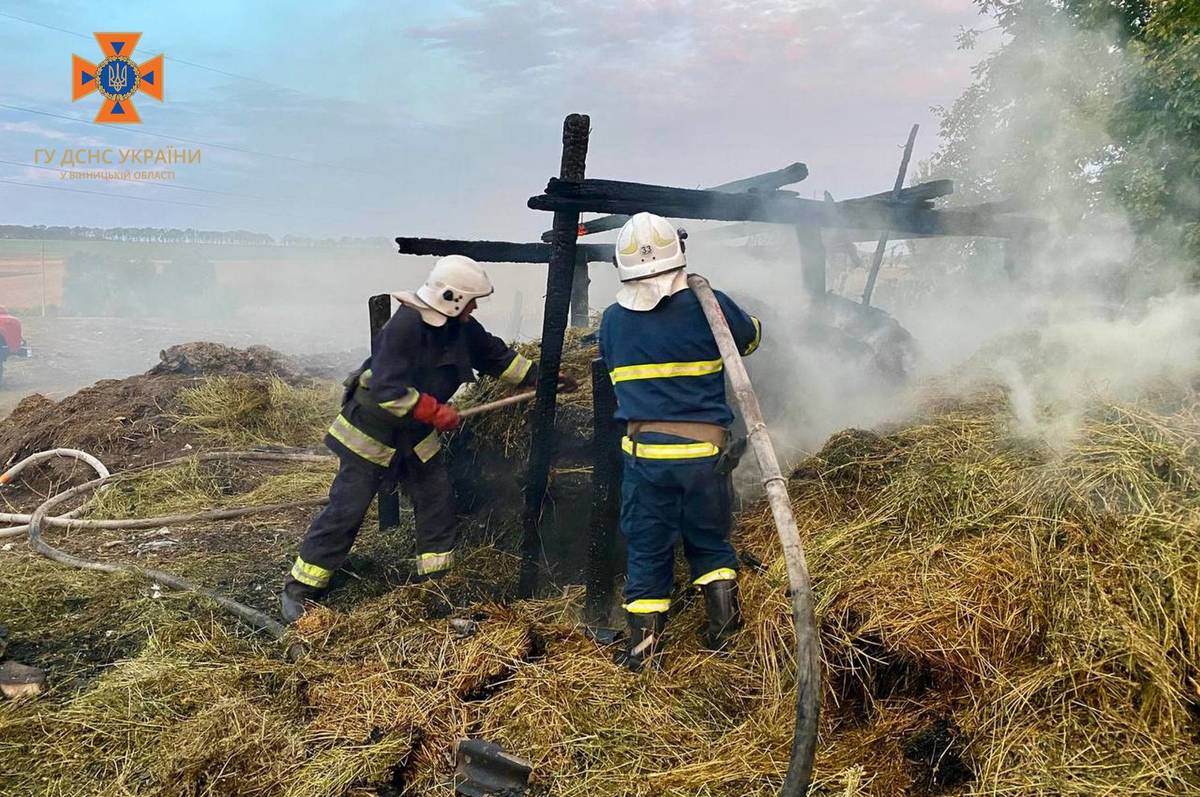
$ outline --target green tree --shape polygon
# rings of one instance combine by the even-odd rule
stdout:
[[[1194,0],[977,0],[977,5],[1003,32],[1003,43],[975,67],[973,83],[949,109],[941,109],[941,146],[923,174],[957,179],[957,204],[1014,196],[1050,222],[1058,240],[1068,240],[1073,233],[1128,227],[1137,248],[1119,253],[1127,266],[1122,278],[1164,270],[1184,252],[1200,258],[1200,76],[1200,4]],[[974,35],[963,35],[964,47],[973,45]]]

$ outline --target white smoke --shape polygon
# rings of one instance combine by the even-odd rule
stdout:
[[[872,427],[909,416],[916,408],[921,386],[934,379],[941,388],[968,394],[986,380],[1006,387],[1015,432],[1058,448],[1069,443],[1095,400],[1129,400],[1160,386],[1188,387],[1200,377],[1200,298],[1188,287],[1185,276],[1195,265],[1160,253],[1153,266],[1138,261],[1134,224],[1096,176],[1122,154],[1110,136],[1112,101],[1137,75],[1138,66],[1105,34],[1079,31],[1047,21],[1030,52],[1009,52],[990,72],[994,104],[1022,108],[1003,125],[983,120],[970,137],[969,160],[952,162],[953,173],[922,174],[922,178],[955,176],[958,203],[1005,199],[996,190],[996,175],[1005,175],[1024,214],[1044,221],[1047,230],[1008,274],[1000,241],[922,240],[902,244],[882,273],[875,300],[913,334],[922,353],[905,384],[882,379],[854,353],[853,341],[823,335],[804,320],[815,311],[800,299],[798,250],[783,243],[775,260],[767,263],[735,248],[710,256],[695,244],[692,265],[703,271],[707,259],[736,280],[714,280],[775,321],[767,325],[761,360],[751,365],[777,445],[792,456],[819,446],[830,433],[847,426]],[[845,281],[847,298],[857,299],[862,271]]]

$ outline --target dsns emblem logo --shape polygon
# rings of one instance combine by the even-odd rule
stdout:
[[[141,123],[132,99],[139,91],[162,102],[163,98],[163,68],[164,56],[160,54],[138,65],[131,58],[141,33],[93,33],[105,57],[97,65],[73,53],[72,60],[72,100],[76,101],[96,90],[105,98],[94,121],[102,123]]]

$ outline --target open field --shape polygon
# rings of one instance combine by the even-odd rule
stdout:
[[[0,389],[0,417],[7,415],[22,398],[36,392],[57,400],[99,380],[144,372],[159,361],[159,351],[183,341],[206,340],[242,347],[267,341],[285,353],[314,356],[332,377],[353,369],[367,352],[365,310],[358,316],[341,328],[320,330],[286,312],[272,314],[273,324],[233,319],[217,324],[202,320],[23,317],[24,335],[34,349],[32,359],[11,358],[7,363]]]

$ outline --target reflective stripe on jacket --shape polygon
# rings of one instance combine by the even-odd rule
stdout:
[[[372,355],[362,365],[338,417],[332,423],[324,441],[339,456],[353,455],[380,467],[388,467],[397,452],[412,451],[422,463],[430,460],[440,449],[439,435],[431,426],[415,421],[409,415],[422,393],[431,395],[440,402],[445,402],[465,383],[475,381],[475,371],[512,384],[528,383],[536,372],[536,365],[487,331],[474,318],[463,321],[452,319],[441,328],[425,324],[416,310],[403,305],[372,340]]]
[[[689,288],[665,298],[653,310],[635,311],[615,304],[605,310],[598,335],[601,355],[609,372],[618,401],[617,418],[624,421],[678,421],[708,423],[727,428],[733,420],[733,413],[727,402],[722,360],[714,337],[696,295]],[[746,313],[722,292],[714,291],[740,352],[746,357],[758,348],[762,334],[760,321]]]

